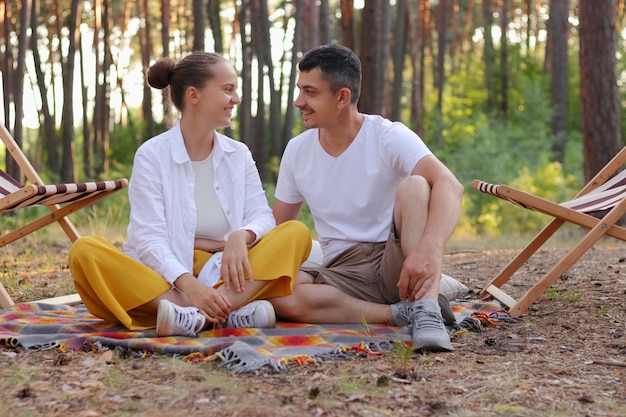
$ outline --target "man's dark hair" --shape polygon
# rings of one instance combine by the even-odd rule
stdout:
[[[335,44],[329,44],[316,47],[306,53],[300,61],[297,68],[301,71],[307,72],[319,67],[322,73],[322,79],[329,83],[331,90],[335,92],[344,87],[348,88],[351,92],[351,104],[357,104],[361,90],[361,62],[355,53],[350,49],[341,45]]]

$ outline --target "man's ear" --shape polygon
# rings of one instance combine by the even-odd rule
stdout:
[[[339,90],[338,95],[338,105],[345,106],[350,105],[352,92],[346,87],[344,87]]]

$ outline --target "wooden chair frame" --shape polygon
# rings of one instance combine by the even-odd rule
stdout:
[[[123,178],[114,182],[114,186],[103,191],[81,193],[80,198],[76,198],[77,192],[67,194],[67,204],[43,204],[49,209],[50,213],[7,233],[0,237],[0,248],[17,240],[54,222],[58,223],[72,243],[79,238],[80,234],[67,216],[103,198],[128,186],[128,180]],[[28,185],[24,186],[18,190],[0,199],[0,212],[10,211],[21,202],[26,201],[37,193],[40,187],[46,185],[4,125],[0,124],[0,137],[8,152],[17,164],[28,181]],[[41,302],[61,304],[76,304],[82,302],[77,294],[66,296],[57,297],[36,301]],[[0,282],[0,308],[7,308],[15,303]]]
[[[626,161],[626,146],[578,193],[574,199],[569,202],[558,204],[506,185],[494,185],[475,179],[472,184],[473,188],[479,191],[493,195],[528,209],[542,212],[554,217],[513,260],[508,263],[482,290],[481,294],[490,295],[507,306],[511,317],[517,317],[525,313],[530,306],[565,272],[588,250],[603,236],[610,236],[626,242],[626,229],[615,223],[626,214],[626,170],[618,173]],[[566,223],[573,223],[588,230],[582,239],[572,248],[520,298],[516,300],[505,292],[501,288],[542,246],[550,238]],[[604,214],[600,219],[587,213],[597,211],[597,207],[602,207]],[[599,204],[592,210],[588,210],[587,203],[595,201]],[[602,203],[607,201],[610,193],[610,202]]]

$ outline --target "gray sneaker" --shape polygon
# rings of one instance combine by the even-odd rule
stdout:
[[[161,299],[158,306],[156,331],[158,336],[188,336],[195,337],[199,331],[203,329],[206,323],[206,319],[199,311],[196,307],[182,307],[165,299]]]
[[[444,321],[444,325],[447,327],[453,327],[457,322],[453,310],[449,301],[444,295],[440,294],[439,293],[438,302],[441,312],[442,317]]]
[[[402,301],[391,305],[392,317],[393,320],[392,325],[403,327],[408,325],[412,322],[410,318],[413,305],[413,302],[406,301]],[[444,295],[440,294],[438,298],[438,302],[445,326],[453,326],[456,322],[456,320],[452,309],[450,303]]]
[[[435,301],[428,299],[421,299],[413,304],[410,317],[412,334],[413,350],[418,351],[444,352],[453,350],[449,335],[444,324],[439,305]]]
[[[413,302],[407,301],[402,301],[390,305],[392,314],[393,325],[401,327],[406,326],[410,324],[410,318]]]
[[[275,326],[276,320],[274,308],[270,302],[265,300],[256,300],[230,313],[225,327],[232,328],[270,328]]]

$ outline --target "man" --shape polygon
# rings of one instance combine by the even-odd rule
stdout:
[[[456,227],[460,216],[463,187],[447,167],[436,158],[417,135],[401,123],[395,123],[378,116],[361,114],[357,108],[361,85],[361,63],[354,51],[339,45],[324,45],[309,51],[299,63],[298,96],[294,104],[302,113],[303,124],[308,130],[294,138],[288,143],[281,162],[275,195],[274,215],[278,224],[296,218],[304,200],[310,208],[324,255],[324,264],[317,268],[302,268],[292,295],[273,300],[277,315],[287,320],[317,323],[389,323],[397,325],[411,325],[413,349],[428,351],[453,351],[441,314],[438,299],[445,245]]]

